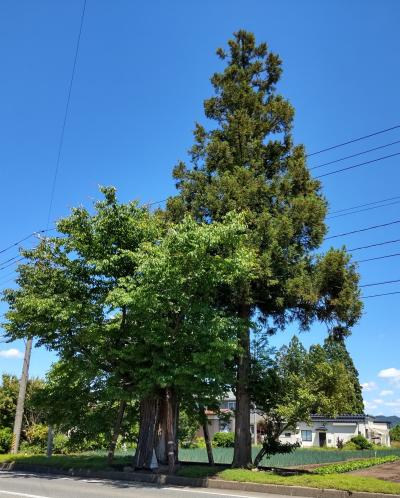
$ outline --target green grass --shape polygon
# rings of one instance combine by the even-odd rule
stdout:
[[[221,471],[216,467],[191,466],[180,470],[177,474],[187,477],[209,477],[213,476],[223,479],[233,481],[294,486],[301,486],[317,488],[338,489],[338,490],[371,492],[393,494],[400,494],[400,484],[388,482],[374,478],[340,474],[318,475],[307,474],[305,475],[280,476],[269,472],[256,472],[248,470],[238,469],[228,469]]]
[[[45,455],[25,455],[21,454],[15,455],[0,455],[0,464],[10,462],[17,462],[27,464],[42,465],[64,469],[68,469],[72,468],[77,469],[84,469],[103,470],[109,468],[105,454],[98,454],[86,453],[88,454],[66,455],[55,455],[48,459]],[[117,456],[114,460],[114,464],[119,465],[130,465],[132,462],[132,456]]]

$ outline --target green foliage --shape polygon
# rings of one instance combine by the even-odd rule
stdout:
[[[185,448],[192,448],[199,447],[196,440],[196,434],[199,427],[199,423],[198,416],[191,416],[191,414],[184,410],[181,410],[179,414],[178,440],[181,446]]]
[[[48,431],[48,427],[43,424],[33,424],[26,432],[26,440],[29,445],[38,446],[45,448],[47,444]]]
[[[398,425],[397,425],[390,430],[390,437],[392,441],[400,441],[400,424]]]
[[[234,434],[231,432],[218,432],[214,434],[213,438],[212,443],[214,447],[220,447],[224,448],[233,447],[234,445]]]
[[[0,427],[0,454],[4,453],[8,453],[11,448],[12,442],[12,434],[13,436],[12,430],[8,427]]]
[[[53,438],[53,453],[56,454],[65,454],[69,453],[69,439],[67,435],[60,433],[56,433]]]
[[[264,421],[260,427],[264,434],[263,446],[256,459],[256,465],[265,456],[280,452],[279,436],[286,430],[295,428],[299,421],[309,421],[311,414],[322,414],[328,416],[333,416],[343,413],[351,413],[357,405],[357,399],[352,372],[346,369],[345,364],[334,355],[330,355],[325,348],[319,345],[311,346],[308,352],[295,335],[287,346],[283,346],[275,355],[266,349],[255,348],[252,368],[251,389],[252,398],[257,407],[264,415]],[[287,445],[282,451],[289,451],[297,445]]]
[[[342,473],[350,472],[356,470],[386,463],[393,462],[400,460],[400,456],[392,455],[390,456],[386,456],[374,458],[360,460],[356,460],[344,463],[337,464],[333,464],[319,467],[313,470],[313,473],[323,475],[325,474]]]
[[[359,434],[360,435],[355,436],[350,439],[350,442],[354,444],[357,450],[361,450],[372,449],[374,445],[363,436]]]
[[[0,387],[0,427],[7,427],[11,429],[13,428],[16,406],[19,389],[19,382],[17,377],[13,375],[3,374]],[[44,422],[43,414],[39,407],[35,404],[34,398],[37,392],[42,387],[43,383],[40,379],[33,378],[28,381],[25,404],[23,423],[23,432],[33,424]]]

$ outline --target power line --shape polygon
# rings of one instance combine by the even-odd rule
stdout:
[[[379,246],[400,242],[400,239],[395,239],[393,240],[387,241],[379,243],[369,244],[371,245],[362,246],[354,248],[348,249],[349,252],[354,252],[354,251],[366,249]]]
[[[157,204],[159,204],[168,200],[169,198],[170,197],[157,201],[150,203],[145,204],[145,206],[151,206]]]
[[[363,208],[363,207],[381,203],[398,199],[400,199],[400,196],[394,196],[396,197],[387,198],[376,201],[371,202],[353,206],[348,208],[345,208],[329,212],[330,215],[347,211],[359,208]]]
[[[325,219],[327,220],[336,218],[350,215],[359,213],[376,209],[380,208],[387,207],[398,204],[400,203],[400,201],[397,201],[386,204],[384,204],[361,209],[331,216],[329,216]]]
[[[398,294],[400,294],[400,291],[395,291],[393,292],[384,293],[371,295],[366,296],[362,296],[362,299],[372,298],[391,295]]]
[[[0,271],[10,267],[11,266],[12,266],[17,263],[23,260],[24,259],[26,258],[23,257],[21,257],[15,261],[13,261],[13,262],[6,265],[2,267],[0,267]]]
[[[1,266],[10,262],[13,261],[19,257],[19,255],[18,255],[14,256],[14,257],[0,263],[0,267]]]
[[[398,152],[393,154],[385,156],[368,161],[363,162],[358,164],[343,168],[339,169],[326,173],[316,176],[315,179],[317,179],[335,174],[353,169],[369,164],[377,162],[386,159],[396,156],[400,155],[400,152]]]
[[[46,229],[33,232],[5,248],[1,250],[0,249],[0,254],[5,252],[8,250],[13,248],[26,240],[27,240],[33,236],[55,230],[57,228],[49,228],[51,229]]]
[[[391,254],[382,256],[379,256],[371,258],[360,260],[355,261],[356,263],[360,263],[377,260],[383,259],[400,256],[400,253],[395,253]]]
[[[336,163],[362,155],[391,146],[400,143],[400,140],[399,140],[380,146],[376,147],[354,154],[347,156],[331,161],[322,164],[309,168],[311,170],[319,169],[319,168]]]
[[[48,228],[50,222],[50,218],[53,205],[55,191],[59,168],[60,164],[61,154],[63,146],[66,125],[69,109],[73,84],[77,62],[83,25],[86,8],[86,4],[87,0],[84,0],[83,5],[81,16],[80,23],[73,64],[67,97],[66,105],[64,115],[59,143],[55,170],[52,184],[49,208],[48,212],[47,223],[46,228]]]
[[[385,129],[360,137],[341,143],[334,145],[324,149],[319,150],[315,152],[307,154],[306,158],[307,157],[313,156],[324,152],[338,148],[343,146],[363,140],[392,130],[400,128],[400,125],[397,125],[390,128]]]
[[[379,282],[369,284],[365,284],[359,286],[361,287],[368,287],[382,285],[394,283],[400,282],[400,279],[394,279],[396,280],[392,280]]]
[[[378,228],[392,225],[400,223],[400,220],[395,220],[395,221],[387,223],[376,225],[375,225],[368,227],[343,233],[327,237],[324,239],[326,240],[340,237],[362,232],[367,231]]]

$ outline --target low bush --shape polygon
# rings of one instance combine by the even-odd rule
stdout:
[[[358,435],[353,437],[344,445],[344,449],[349,450],[362,450],[373,449],[373,444],[369,441],[363,436],[362,435]]]
[[[54,435],[53,442],[53,453],[56,454],[67,454],[70,452],[69,447],[69,439],[67,435],[60,433],[58,433]]]
[[[349,472],[360,469],[382,464],[396,461],[400,460],[400,457],[395,455],[366,459],[350,461],[342,463],[333,464],[319,467],[313,470],[313,473],[323,475],[327,474],[344,473]]]
[[[212,443],[214,447],[222,447],[226,448],[235,446],[234,445],[234,433],[228,432],[218,432],[214,435]]]
[[[4,428],[0,428],[0,454],[4,453],[8,453],[11,448],[12,442],[12,431],[11,429],[7,427],[2,427]]]

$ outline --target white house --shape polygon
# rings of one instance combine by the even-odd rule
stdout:
[[[299,422],[294,430],[287,430],[280,437],[281,442],[300,443],[302,447],[337,447],[338,440],[345,443],[355,436],[361,434],[373,443],[390,447],[389,423],[374,418],[370,416],[361,414],[362,415],[343,415],[336,417],[326,417],[318,415],[311,415],[311,423]],[[235,432],[235,421],[234,412],[236,404],[234,396],[232,395],[221,404],[222,415],[209,411],[207,415],[209,422],[209,430],[211,439],[216,432]],[[251,432],[254,445],[262,440],[262,414],[255,410],[251,412]],[[202,430],[199,430],[199,436],[203,436]]]

